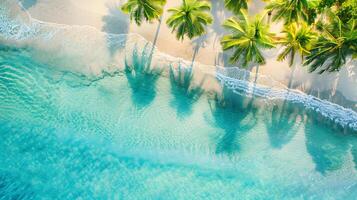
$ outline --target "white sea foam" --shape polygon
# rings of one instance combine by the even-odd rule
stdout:
[[[181,69],[189,68],[193,65],[188,61],[159,52],[153,45],[138,34],[110,34],[102,32],[90,26],[72,26],[42,22],[32,18],[27,12],[20,8],[18,4],[8,0],[4,0],[0,5],[0,42],[5,44],[31,48],[31,55],[37,60],[46,64],[51,67],[57,67],[62,70],[67,70],[89,76],[96,76],[100,75],[104,72],[109,73],[124,69],[125,64],[132,64],[133,60],[132,56],[134,51],[139,52],[140,56],[147,57],[152,54],[152,66],[168,71],[169,66],[174,67],[181,66]],[[261,75],[256,76],[250,72],[236,67],[232,68],[225,68],[218,66],[209,66],[198,63],[194,63],[194,68],[196,80],[196,84],[202,85],[203,79],[210,78],[206,87],[210,87],[217,91],[225,86],[237,93],[258,96],[268,99],[279,99],[286,100],[290,102],[302,104],[308,110],[313,111],[343,127],[357,131],[357,113],[352,110],[315,97],[296,90],[287,89],[284,85],[274,80],[267,76]],[[212,85],[218,85],[218,89]],[[256,80],[255,84],[252,80]]]
[[[222,85],[224,85],[235,92],[239,94],[252,95],[261,97],[272,100],[277,99],[281,100],[285,100],[292,103],[302,104],[304,108],[310,111],[313,111],[319,114],[323,117],[330,120],[344,128],[348,128],[355,131],[357,130],[357,113],[350,109],[347,109],[339,105],[330,102],[325,100],[320,99],[311,95],[308,95],[298,90],[274,88],[261,86],[261,85],[256,87],[252,91],[252,83],[247,84],[247,82],[243,80],[235,79],[218,73],[217,78],[221,81]]]

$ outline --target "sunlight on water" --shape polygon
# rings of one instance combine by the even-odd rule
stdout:
[[[11,48],[1,48],[0,60],[0,199],[72,199],[81,197],[86,199],[266,199],[353,199],[357,194],[357,137],[353,134],[344,134],[321,122],[311,114],[306,114],[301,106],[285,102],[265,101],[257,97],[249,98],[234,93],[224,87],[224,100],[220,100],[197,89],[191,90],[186,82],[190,80],[190,71],[178,78],[174,76],[162,77],[157,74],[144,74],[137,65],[125,71],[107,75],[101,79],[93,80],[71,73],[49,69],[30,57],[28,51]]]

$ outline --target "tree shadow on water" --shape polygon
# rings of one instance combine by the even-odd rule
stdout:
[[[296,134],[303,122],[304,118],[304,108],[297,104],[292,103],[287,101],[290,94],[290,88],[292,87],[294,78],[293,79],[297,65],[294,65],[290,74],[290,80],[289,78],[288,88],[286,91],[285,99],[283,100],[282,104],[277,104],[273,105],[271,111],[271,115],[268,111],[268,116],[266,120],[265,119],[267,131],[269,137],[270,143],[273,148],[281,149],[292,140],[292,139]]]
[[[272,110],[267,113],[266,126],[271,146],[274,148],[280,149],[290,142],[295,135],[299,129],[300,125],[302,124],[303,118],[302,110],[296,105],[290,104],[288,102],[284,101],[282,105],[273,105]]]
[[[145,46],[140,55],[137,48],[134,48],[133,54],[131,59],[133,63],[129,64],[126,61],[125,71],[125,75],[128,81],[129,86],[132,91],[132,99],[135,104],[140,108],[147,106],[153,101],[156,95],[156,83],[160,76],[162,70],[153,69],[150,67],[149,56],[147,52],[148,50],[148,46]]]
[[[197,100],[199,99],[203,92],[202,85],[205,79],[203,79],[200,85],[196,86],[192,86],[191,82],[193,77],[193,69],[179,65],[176,71],[172,65],[170,68],[170,73],[171,93],[173,98],[170,104],[172,107],[176,109],[177,116],[180,118],[186,117],[192,113],[192,107]]]
[[[306,122],[305,127],[305,132],[306,144],[307,150],[315,164],[315,169],[322,174],[326,174],[327,172],[334,171],[340,169],[343,165],[347,155],[348,149],[348,137],[347,137],[341,133],[331,129],[332,128],[319,124],[315,118],[309,116]]]
[[[37,0],[18,0],[21,4],[23,8],[27,10],[28,9],[35,5],[37,2]]]
[[[257,110],[253,104],[254,99],[250,97],[246,97],[242,95],[235,93],[230,89],[223,87],[223,96],[221,99],[211,100],[209,103],[213,119],[213,124],[220,128],[224,130],[223,136],[219,136],[217,145],[216,146],[216,154],[226,154],[230,155],[240,151],[239,140],[245,136],[257,123],[257,116],[256,118]]]
[[[354,164],[355,166],[356,171],[357,169],[357,137],[354,137],[354,141],[353,141],[351,146],[352,146],[351,150]]]

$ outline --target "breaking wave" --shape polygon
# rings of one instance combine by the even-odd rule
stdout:
[[[147,72],[158,71],[164,75],[172,69],[179,71],[191,69],[195,72],[190,84],[202,87],[207,91],[213,91],[220,94],[223,86],[227,87],[236,93],[259,97],[270,100],[282,100],[302,105],[306,110],[311,111],[345,129],[357,131],[357,113],[352,110],[315,97],[296,90],[289,89],[285,86],[267,76],[261,75],[256,76],[249,71],[237,68],[225,68],[218,66],[203,65],[197,62],[192,63],[181,58],[173,57],[158,51],[153,44],[137,34],[108,34],[89,26],[75,26],[56,24],[44,22],[34,19],[14,1],[5,0],[0,3],[0,42],[6,45],[29,49],[30,56],[49,67],[80,74],[94,79],[107,74],[112,74],[124,70],[126,66],[130,66],[138,62],[138,56],[144,64],[148,66]]]

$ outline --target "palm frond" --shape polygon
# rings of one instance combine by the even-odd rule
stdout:
[[[273,13],[273,21],[284,21],[285,25],[292,24],[290,23],[301,21],[299,20],[307,21],[308,19],[309,6],[310,6],[307,0],[275,0],[269,4],[266,8],[266,9],[272,13]]]
[[[331,23],[327,25],[324,25],[322,34],[319,37],[317,42],[315,43],[310,52],[311,52],[303,64],[309,66],[309,71],[313,72],[314,71],[318,70],[318,73],[331,72],[335,72],[340,70],[342,66],[346,63],[347,57],[355,58],[356,51],[357,47],[357,30],[355,26],[355,20],[350,20],[349,23],[342,23],[340,19],[335,14],[330,14]]]

